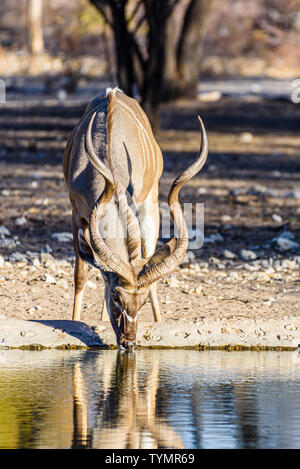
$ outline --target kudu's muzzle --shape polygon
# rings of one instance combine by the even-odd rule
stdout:
[[[127,340],[124,339],[119,345],[120,349],[127,350],[133,350],[136,344],[135,341],[131,341]]]
[[[119,337],[118,344],[120,348],[128,350],[132,350],[135,347],[136,343],[137,326],[136,322],[128,322],[127,317],[126,319],[123,315],[123,319],[121,327],[121,331],[119,331]]]

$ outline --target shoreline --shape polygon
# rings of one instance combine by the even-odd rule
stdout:
[[[300,324],[300,318],[291,318],[282,320],[264,319],[226,321],[226,326],[224,320],[203,320],[196,323],[187,320],[171,321],[158,323],[148,322],[140,322],[138,329],[136,349],[174,349],[244,351],[265,351],[269,350],[284,351],[296,350],[300,343],[298,328]],[[50,320],[44,321],[1,318],[0,323],[0,350],[15,349],[31,350],[60,349],[72,350],[77,349],[116,349],[116,338],[109,322],[100,322],[95,326],[90,326],[86,323],[64,320]]]

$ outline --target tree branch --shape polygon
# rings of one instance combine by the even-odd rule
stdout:
[[[106,23],[112,28],[113,28],[113,23],[110,18],[109,18],[105,9],[106,6],[111,8],[111,2],[107,0],[90,0],[90,1],[98,10],[103,17]]]
[[[133,19],[134,19],[139,10],[143,3],[143,0],[137,0],[137,1],[134,8],[132,12],[128,18],[127,20],[129,24]]]

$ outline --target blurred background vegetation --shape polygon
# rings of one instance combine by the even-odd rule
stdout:
[[[81,77],[91,77],[108,80],[113,84],[118,84],[128,95],[139,95],[143,106],[150,117],[156,118],[156,110],[160,102],[166,102],[175,98],[196,96],[199,77],[254,76],[264,76],[280,78],[292,78],[300,75],[300,51],[299,44],[300,22],[300,0],[78,0],[53,0],[49,2],[42,0],[2,0],[0,6],[0,76],[4,78],[15,75],[43,75],[54,76],[63,74],[70,77],[69,89],[74,90]]]
[[[300,30],[300,4],[298,0],[214,0],[205,24],[205,34],[203,34],[202,49],[203,58],[201,66],[203,75],[226,75],[235,74],[250,75],[257,73],[280,76],[289,76],[299,74],[300,62],[299,34]],[[96,58],[96,62],[90,61],[83,73],[99,74],[100,63],[103,67],[102,72],[108,73],[110,63],[107,63],[107,42],[112,42],[112,35],[101,14],[90,0],[54,0],[47,2],[40,0],[2,0],[0,6],[0,19],[1,75],[7,75],[18,72],[34,74],[48,69],[43,60],[39,65],[25,64],[23,58],[30,54],[31,46],[28,12],[30,4],[42,4],[41,16],[43,41],[39,52],[44,54],[46,58],[76,58],[84,61],[87,57]],[[177,17],[182,17],[182,12],[191,0],[178,0],[176,12]],[[135,0],[126,1],[129,15],[139,1]],[[141,28],[139,32],[141,41],[146,30]],[[60,69],[56,63],[52,68],[53,73]],[[4,59],[9,60],[11,67],[4,66]]]

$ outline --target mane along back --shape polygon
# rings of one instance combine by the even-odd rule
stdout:
[[[107,106],[107,151],[109,164],[115,179],[124,189],[128,189],[130,185],[134,187],[135,197],[145,199],[154,184],[154,174],[157,172],[157,168],[161,166],[161,171],[155,177],[158,180],[161,175],[162,169],[162,155],[153,135],[150,123],[146,115],[137,101],[123,94],[118,88],[110,89],[107,94],[108,101]]]

